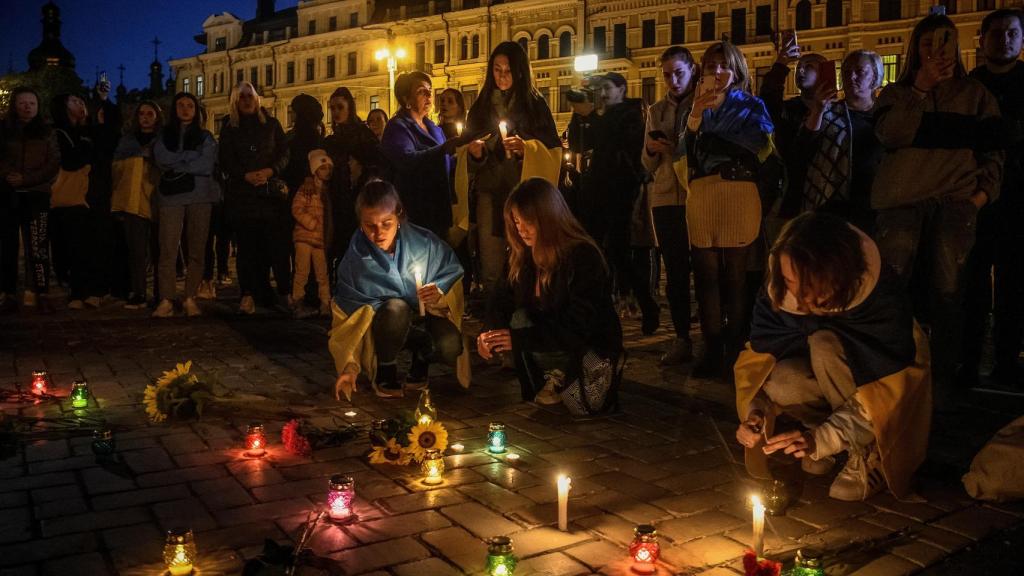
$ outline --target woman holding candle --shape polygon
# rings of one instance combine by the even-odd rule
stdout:
[[[378,107],[374,109],[371,109],[367,115],[366,125],[378,140],[378,141],[383,138],[383,134],[389,119],[388,117],[388,113]]]
[[[502,283],[492,296],[487,329],[477,338],[477,351],[487,360],[497,352],[511,352],[515,362],[524,400],[547,404],[560,403],[560,393],[579,378],[589,378],[592,374],[586,369],[591,360],[617,365],[623,351],[621,327],[611,299],[611,277],[601,251],[572,214],[556,187],[545,179],[532,178],[516,187],[507,199],[504,212],[506,237],[511,250],[507,280]]]
[[[338,268],[329,347],[340,375],[336,384],[336,393],[350,397],[359,374],[365,372],[380,397],[401,397],[404,389],[398,378],[396,359],[400,349],[409,348],[413,351],[412,365],[406,378],[406,387],[425,388],[429,364],[437,360],[458,367],[459,378],[465,387],[469,383],[468,356],[463,353],[461,327],[463,303],[460,279],[463,271],[450,247],[428,230],[407,221],[403,204],[393,186],[380,180],[368,182],[355,201],[360,223]],[[425,315],[418,315],[421,302]]]
[[[506,252],[503,210],[507,196],[516,185],[535,175],[557,185],[562,161],[562,149],[553,118],[545,100],[532,84],[533,76],[527,55],[518,43],[507,41],[499,44],[490,56],[485,80],[479,96],[469,111],[465,136],[474,139],[460,151],[456,173],[456,225],[468,231],[469,206],[474,205],[478,230],[481,267],[481,283],[485,290],[492,291],[499,281],[505,266]],[[470,202],[470,180],[475,199]]]
[[[753,476],[768,477],[765,454],[779,451],[801,458],[804,470],[815,475],[827,473],[839,452],[848,451],[849,460],[830,488],[830,496],[843,500],[863,500],[887,485],[897,498],[908,494],[911,476],[926,455],[931,409],[930,355],[926,338],[916,324],[894,272],[882,264],[878,247],[867,235],[835,216],[822,213],[806,213],[789,222],[771,250],[766,290],[756,305],[749,343],[735,365],[737,406],[741,421],[736,437],[747,449],[747,466]],[[789,414],[808,428],[772,435],[777,414]]]
[[[464,96],[460,91],[454,88],[447,88],[439,94],[439,103],[438,124],[442,129],[447,139],[452,139],[461,136],[465,128],[466,116],[466,110]]]

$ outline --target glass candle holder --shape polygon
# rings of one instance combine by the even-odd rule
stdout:
[[[368,433],[370,442],[372,446],[382,446],[386,445],[387,439],[386,431],[387,423],[387,419],[373,419]]]
[[[251,457],[261,457],[265,455],[266,441],[263,425],[258,423],[253,423],[247,426],[246,438],[245,442],[246,450],[245,455]]]
[[[50,380],[47,371],[43,370],[33,371],[32,375],[31,390],[33,394],[40,395],[47,394],[50,386]]]
[[[442,483],[445,467],[443,458],[439,450],[435,449],[428,449],[421,464],[421,471],[424,476],[422,482],[426,485],[438,485]]]
[[[819,550],[811,548],[802,548],[797,551],[793,569],[788,572],[788,576],[825,576],[824,563],[823,564],[822,554]]]
[[[84,408],[88,406],[89,393],[87,380],[80,379],[73,382],[70,396],[73,409],[74,408]]]
[[[437,412],[435,407],[433,406],[429,392],[429,389],[424,389],[421,393],[414,415],[417,424],[424,425],[428,425],[437,419]]]
[[[784,515],[791,503],[791,499],[789,493],[789,485],[783,480],[776,479],[764,481],[762,491],[762,498],[766,511],[770,515],[775,516]]]
[[[108,428],[94,430],[93,435],[93,440],[91,446],[92,451],[96,456],[103,457],[111,456],[116,451],[116,443],[112,431]]]
[[[504,424],[497,422],[493,422],[489,424],[488,444],[488,451],[497,454],[505,453],[507,449],[506,446],[507,438]]]
[[[345,520],[353,517],[353,503],[355,495],[354,481],[351,477],[340,475],[334,475],[330,478],[327,496],[328,516],[333,520]]]
[[[517,561],[513,551],[512,540],[508,537],[504,536],[492,537],[488,542],[488,550],[486,566],[486,572],[487,576],[513,576]]]
[[[192,531],[187,528],[175,528],[168,531],[163,553],[164,561],[168,571],[173,576],[183,576],[191,574],[196,557],[196,548]]]
[[[634,538],[628,550],[633,561],[632,572],[639,574],[654,574],[658,571],[656,564],[660,555],[660,548],[655,527],[646,523],[638,526],[634,529]]]

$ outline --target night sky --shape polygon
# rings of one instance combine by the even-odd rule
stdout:
[[[193,40],[193,36],[202,32],[202,22],[212,13],[227,11],[244,20],[254,17],[257,0],[54,0],[61,11],[63,44],[76,56],[76,71],[90,86],[94,81],[97,67],[106,71],[115,88],[118,83],[118,65],[125,65],[125,84],[128,89],[148,87],[148,67],[153,58],[152,38],[160,37],[159,53],[166,79],[168,56],[176,58],[198,54],[203,48]],[[47,0],[15,0],[3,3],[0,13],[0,74],[6,73],[12,60],[15,71],[27,70],[27,53],[37,46],[42,36],[41,9]],[[297,0],[277,0],[277,9],[296,5]]]

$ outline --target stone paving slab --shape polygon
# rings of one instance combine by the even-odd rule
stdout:
[[[347,574],[382,576],[480,574],[489,536],[511,534],[521,561],[516,574],[629,574],[626,548],[637,523],[653,522],[662,536],[661,574],[735,575],[751,534],[745,499],[758,485],[746,479],[736,445],[721,445],[716,428],[729,440],[735,427],[730,394],[718,383],[688,380],[684,371],[656,367],[657,353],[668,337],[640,338],[635,321],[624,324],[632,355],[619,415],[575,422],[559,409],[522,404],[513,375],[494,366],[477,364],[472,387],[463,391],[443,369],[432,375],[432,395],[453,442],[465,444],[464,452],[446,454],[447,479],[441,487],[423,486],[415,469],[368,465],[366,437],[302,458],[289,454],[279,445],[281,424],[298,414],[326,423],[336,418],[359,425],[415,407],[416,397],[387,401],[362,388],[350,403],[334,401],[323,321],[296,321],[271,314],[242,318],[216,315],[226,304],[203,304],[215,313],[193,321],[158,322],[111,306],[94,313],[62,313],[39,319],[20,316],[0,319],[0,387],[12,386],[40,367],[50,369],[59,390],[80,374],[88,376],[97,401],[90,409],[118,427],[118,462],[102,466],[92,457],[89,437],[32,441],[14,457],[0,461],[0,574],[159,574],[162,530],[183,522],[195,530],[203,574],[238,574],[243,561],[259,553],[266,538],[285,544],[296,538],[309,514],[323,507],[328,476],[344,472],[357,480],[356,522],[320,525],[309,544],[314,553],[337,560]],[[819,545],[835,554],[835,574],[905,574],[940,565],[953,554],[1024,524],[1023,505],[981,505],[965,495],[952,474],[931,474],[923,471],[916,501],[902,502],[883,492],[864,503],[843,503],[827,498],[828,479],[806,479],[799,498],[784,516],[769,519],[768,554],[787,560],[798,546]],[[182,360],[193,359],[197,373],[213,375],[242,402],[195,422],[148,424],[140,404],[145,384]],[[265,459],[246,459],[240,447],[246,423],[259,416],[272,444]],[[555,478],[563,473],[572,477],[569,533],[558,532]],[[514,459],[484,451],[490,421],[505,421]],[[0,405],[5,412],[42,416],[70,414],[64,405]]]

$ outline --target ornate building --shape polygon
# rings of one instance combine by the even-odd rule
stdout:
[[[742,48],[754,77],[754,90],[775,59],[771,31],[796,28],[801,47],[838,61],[850,50],[862,48],[876,51],[884,58],[886,82],[896,78],[913,25],[936,3],[932,0],[301,0],[296,7],[276,11],[273,0],[258,0],[257,17],[246,22],[227,12],[208,16],[197,39],[206,48],[200,55],[171,61],[178,89],[198,95],[210,112],[211,129],[227,113],[230,88],[244,79],[254,83],[264,97],[264,104],[287,126],[292,124],[288,104],[295,95],[305,92],[325,102],[336,87],[346,86],[353,92],[360,115],[372,108],[389,108],[387,63],[374,58],[379,49],[404,50],[405,58],[398,61],[398,71],[416,69],[431,74],[436,91],[450,86],[462,90],[471,104],[481,84],[491,48],[504,40],[518,41],[530,54],[537,87],[548,100],[560,127],[570,119],[564,94],[582,78],[573,68],[574,56],[590,52],[599,56],[599,71],[618,71],[629,79],[629,95],[653,102],[664,94],[657,57],[670,44],[684,44],[698,57],[708,45],[725,35]],[[961,55],[969,70],[977,64],[978,35],[983,14],[998,7],[1021,6],[1024,0],[938,0],[959,28]]]

